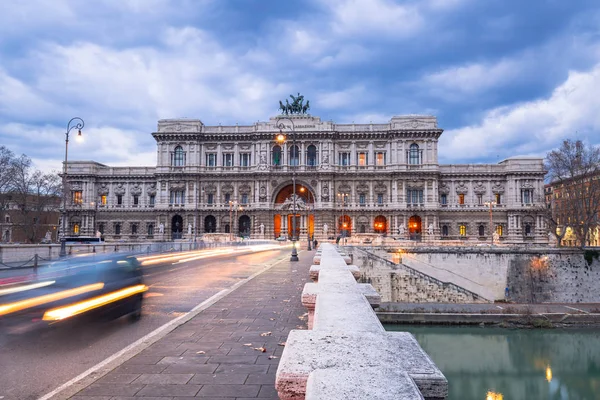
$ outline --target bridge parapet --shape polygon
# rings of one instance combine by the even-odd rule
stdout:
[[[447,380],[409,332],[386,332],[372,309],[380,304],[381,298],[370,284],[360,284],[356,282],[357,274],[349,256],[341,253],[336,246],[326,243],[321,245],[314,261],[320,263],[311,267],[311,276],[316,276],[317,283],[306,283],[301,300],[309,312],[309,331],[293,330],[288,337],[277,372],[276,385],[280,399],[290,400],[307,399],[317,400],[326,399],[446,399],[448,390]]]

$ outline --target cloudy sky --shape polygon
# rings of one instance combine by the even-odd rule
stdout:
[[[600,3],[596,0],[291,0],[0,0],[0,143],[19,154],[26,153],[44,170],[61,169],[67,121],[76,115],[85,119],[84,143],[69,142],[69,160],[93,160],[112,165],[155,165],[155,145],[151,135],[159,119],[180,117],[199,118],[206,124],[250,124],[277,115],[278,101],[300,91],[311,103],[311,114],[340,123],[385,123],[395,114],[434,114],[443,129],[439,153],[443,163],[495,162],[514,155],[542,155],[568,137],[600,143]]]

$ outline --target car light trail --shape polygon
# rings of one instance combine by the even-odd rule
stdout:
[[[19,286],[0,290],[0,296],[30,290],[47,286],[51,285],[55,283],[55,281],[46,281],[44,282],[40,282],[33,284]]]
[[[65,319],[85,312],[126,298],[147,291],[148,289],[147,285],[140,284],[103,295],[87,300],[82,301],[68,306],[56,308],[45,312],[42,319],[45,321],[56,321]]]
[[[33,307],[64,299],[93,291],[100,290],[104,287],[104,283],[94,283],[96,284],[87,285],[54,293],[36,297],[12,303],[0,305],[0,316],[5,315]]]

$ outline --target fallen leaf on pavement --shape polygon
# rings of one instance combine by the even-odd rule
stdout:
[[[257,347],[259,348],[255,348],[253,349],[261,352],[266,352],[266,348],[262,347]]]
[[[273,333],[271,332],[263,332],[265,333],[261,333],[260,335],[261,337],[268,336],[269,336]]]
[[[276,319],[274,318],[270,318],[269,317],[270,321],[274,321]]]
[[[252,346],[252,343],[247,343],[245,344],[244,345],[244,346],[248,346],[248,347]]]
[[[286,342],[282,342],[277,344],[280,346],[285,346],[286,344]]]
[[[279,357],[272,355],[267,357],[269,358],[267,359],[275,359]]]
[[[197,354],[204,354],[207,352],[203,351],[197,351],[196,355]]]

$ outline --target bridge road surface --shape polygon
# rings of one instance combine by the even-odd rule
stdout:
[[[141,321],[131,323],[126,317],[107,322],[97,321],[88,321],[84,323],[66,323],[27,332],[0,332],[0,400],[19,400],[36,399],[46,394],[159,327],[190,310],[208,298],[244,279],[268,265],[289,258],[290,248],[284,248],[241,255],[224,255],[180,263],[167,263],[145,266],[145,283],[151,288],[146,293]]]

